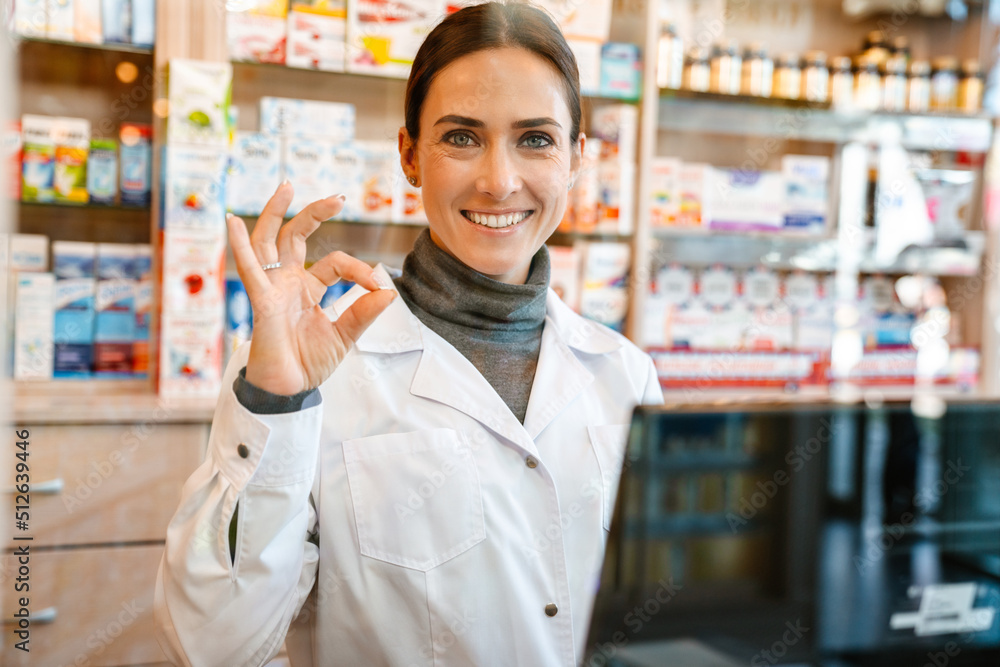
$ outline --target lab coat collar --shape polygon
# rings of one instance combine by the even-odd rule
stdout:
[[[563,302],[550,287],[547,298],[546,309],[549,320],[557,330],[561,339],[572,349],[588,354],[607,354],[616,351],[622,347],[621,339],[604,327],[579,315]]]

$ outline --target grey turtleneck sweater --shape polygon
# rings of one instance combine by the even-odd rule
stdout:
[[[400,296],[418,319],[462,353],[486,379],[517,418],[523,423],[540,348],[550,270],[547,248],[543,246],[533,258],[526,283],[520,286],[496,281],[469,268],[434,244],[428,230],[424,230],[405,259],[401,276],[394,281]],[[250,410],[259,413],[291,412],[318,403],[319,397],[316,389],[291,396],[273,395],[246,382],[244,369],[234,383],[234,390],[241,403]]]

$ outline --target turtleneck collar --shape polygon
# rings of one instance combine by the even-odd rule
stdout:
[[[463,328],[518,335],[537,336],[544,322],[546,298],[550,274],[548,249],[543,245],[532,259],[527,280],[523,285],[509,284],[492,279],[468,267],[437,246],[431,239],[429,230],[425,229],[419,235],[412,250],[404,260],[401,277],[397,281],[397,288],[406,303],[422,321],[433,329],[438,329],[430,320],[435,319]]]

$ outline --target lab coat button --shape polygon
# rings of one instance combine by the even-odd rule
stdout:
[[[537,459],[532,456],[528,456],[525,461],[527,467],[533,469],[537,467],[538,463]]]
[[[557,605],[551,603],[545,606],[545,612],[547,616],[552,617],[556,615],[558,611]]]
[[[237,451],[240,457],[246,459],[249,455],[249,449],[245,444],[241,443],[237,446]]]

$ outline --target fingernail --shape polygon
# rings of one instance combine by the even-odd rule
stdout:
[[[227,212],[226,215],[226,220],[228,221],[235,217],[233,213],[229,212]]]
[[[335,195],[335,198],[339,199],[343,202],[344,201],[346,201],[346,195],[341,193],[342,194],[339,194]]]
[[[380,289],[387,290],[393,289],[393,286],[391,282],[382,276],[377,274],[373,274],[373,278],[374,282],[378,285]]]
[[[281,184],[282,186],[287,185],[291,183],[290,179],[287,179],[287,178],[283,180]]]

